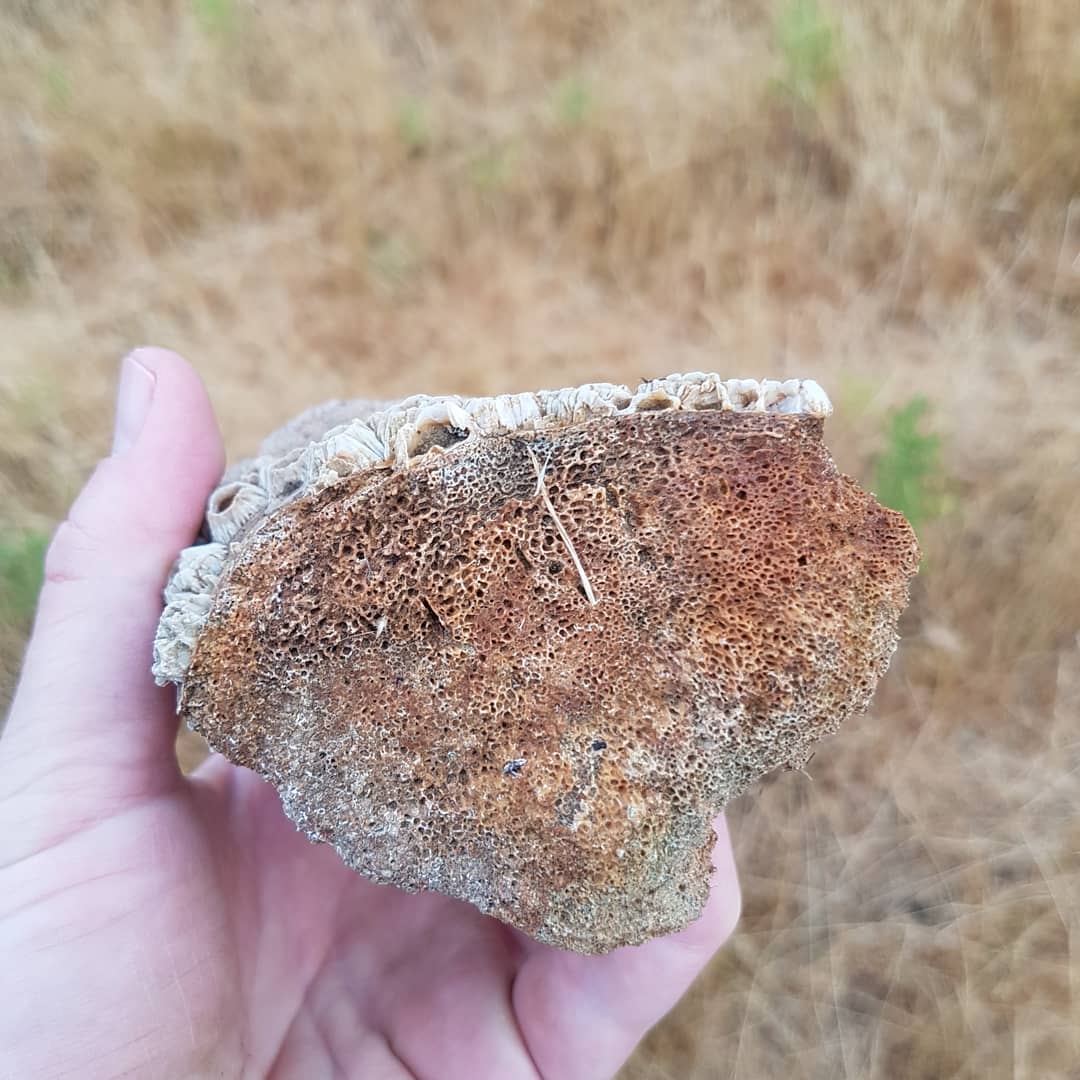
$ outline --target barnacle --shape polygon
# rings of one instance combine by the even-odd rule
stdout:
[[[814,382],[731,380],[694,372],[627,387],[604,384],[491,398],[413,397],[396,404],[331,403],[270,438],[262,456],[233,468],[208,503],[209,542],[182,552],[169,585],[155,649],[155,675],[178,686],[181,716],[234,762],[257,770],[278,788],[286,812],[311,839],[332,843],[346,863],[374,881],[456,896],[546,942],[584,952],[601,952],[681,928],[698,916],[707,897],[713,815],[771,768],[804,766],[816,741],[865,708],[891,656],[919,551],[909,525],[837,471],[822,441],[829,400]]]

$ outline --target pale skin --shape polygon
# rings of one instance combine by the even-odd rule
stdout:
[[[123,364],[113,454],[99,465],[51,544],[36,623],[0,752],[0,1080],[104,1077],[469,1078],[573,1080],[612,1076],[650,1026],[674,1004],[738,921],[739,889],[726,826],[718,819],[711,899],[701,919],[681,933],[599,957],[585,957],[542,946],[458,901],[375,886],[345,868],[331,848],[308,843],[285,817],[272,787],[215,755],[188,778],[175,764],[175,694],[152,683],[150,652],[165,577],[176,554],[198,531],[205,498],[222,472],[222,446],[206,393],[192,369],[175,354],[144,348]]]

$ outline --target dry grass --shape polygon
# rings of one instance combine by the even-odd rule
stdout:
[[[301,406],[331,396],[515,390],[595,379],[625,381],[686,369],[818,378],[840,405],[828,435],[842,468],[869,479],[890,410],[920,391],[931,397],[952,509],[922,529],[927,558],[898,656],[869,717],[820,749],[809,772],[774,777],[732,811],[747,901],[741,932],[626,1068],[626,1078],[1080,1076],[1080,507],[1074,496],[1080,441],[1080,7],[1055,0],[821,0],[836,33],[835,77],[791,95],[771,3],[488,2],[372,4],[165,0],[6,4],[0,18],[0,415],[0,530],[50,527],[105,444],[116,358],[145,340],[180,348],[203,370],[234,455]],[[0,629],[0,682],[10,687],[25,625],[10,617]]]

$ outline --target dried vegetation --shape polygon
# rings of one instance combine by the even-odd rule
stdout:
[[[134,342],[155,341],[184,350],[205,373],[235,455],[303,403],[338,396],[500,392],[694,369],[818,379],[839,405],[828,434],[840,466],[871,483],[882,459],[896,463],[893,415],[922,393],[931,403],[920,430],[941,440],[931,452],[921,536],[926,559],[901,650],[868,718],[820,750],[806,776],[780,775],[732,814],[747,898],[741,932],[627,1068],[626,1078],[1067,1076],[1079,1060],[1080,644],[1080,505],[1074,498],[1080,419],[1080,8],[1053,0],[763,2],[370,4],[163,0],[6,4],[0,18],[0,425],[0,515],[7,596],[34,577],[26,565],[106,441],[115,358]],[[4,600],[0,681],[10,686],[27,622],[17,601]]]

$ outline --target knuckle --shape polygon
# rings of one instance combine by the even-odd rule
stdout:
[[[70,516],[57,528],[47,550],[44,565],[44,579],[47,584],[60,584],[80,580],[86,577],[91,567],[97,545],[93,537]]]

